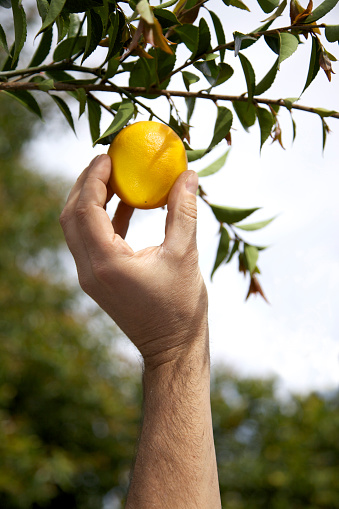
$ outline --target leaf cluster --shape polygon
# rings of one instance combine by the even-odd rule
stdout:
[[[189,161],[200,159],[222,143],[231,145],[233,120],[235,115],[246,132],[257,124],[260,131],[260,150],[267,141],[278,142],[284,149],[279,110],[286,109],[291,113],[294,139],[297,127],[292,112],[297,109],[318,115],[321,122],[324,148],[329,129],[327,118],[339,118],[338,112],[299,105],[300,96],[314,82],[321,68],[330,82],[334,73],[332,64],[337,58],[326,47],[339,42],[339,25],[324,25],[320,20],[338,4],[338,0],[325,0],[315,9],[311,0],[305,8],[296,0],[289,0],[290,25],[272,27],[288,9],[288,0],[257,0],[258,4],[264,13],[269,15],[262,25],[245,34],[234,29],[232,41],[227,42],[222,20],[224,16],[231,15],[233,9],[250,10],[246,2],[238,0],[224,0],[219,12],[211,10],[207,0],[171,0],[152,7],[147,0],[134,1],[100,0],[38,0],[35,5],[42,24],[36,35],[38,44],[27,65],[18,70],[19,59],[27,37],[27,23],[23,2],[12,0],[11,5],[13,16],[13,45],[9,46],[6,32],[0,25],[0,45],[6,56],[0,74],[0,92],[16,100],[42,119],[42,112],[36,94],[46,94],[59,109],[72,129],[75,130],[74,120],[66,98],[78,102],[80,119],[86,112],[93,143],[109,144],[120,129],[140,115],[147,113],[150,119],[156,119],[172,127],[185,142]],[[309,67],[298,98],[268,99],[262,97],[272,86],[279,72],[283,72],[284,62],[296,53],[301,44],[307,42],[311,47]],[[190,147],[190,130],[193,126],[192,119],[197,103],[204,100],[212,101],[216,114],[215,126],[206,125],[206,139],[210,130],[210,140],[204,149]],[[253,262],[257,248],[239,240],[234,234],[232,248],[239,255],[240,271],[251,274],[249,293],[262,293],[256,277],[257,265]],[[265,41],[267,47],[275,56],[275,61],[259,81],[246,50],[260,40]],[[215,89],[227,91],[227,83],[236,72],[230,63],[230,54],[239,60],[247,90],[233,96],[217,93]],[[217,219],[222,223],[220,244],[214,271],[228,255],[227,238],[231,238],[226,227],[241,228],[226,219]],[[220,169],[227,159],[223,156],[201,172],[200,176],[211,175]],[[169,118],[165,119],[159,114],[157,98],[165,96],[169,104]],[[171,90],[169,86],[174,75],[181,75],[184,90]],[[174,103],[177,96],[185,98],[187,112],[185,119]],[[113,104],[105,102],[96,94],[103,91],[114,92],[116,99]],[[113,118],[111,124],[102,130],[102,110],[109,111]],[[154,99],[152,108],[144,102],[143,98]],[[8,2],[2,1],[0,8],[9,8]],[[121,86],[121,77],[125,78],[127,85]],[[266,222],[257,224],[256,229],[265,226]],[[58,41],[54,45],[53,33]],[[212,47],[215,39],[218,46]],[[201,188],[200,197],[205,196]]]

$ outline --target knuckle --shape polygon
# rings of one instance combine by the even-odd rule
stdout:
[[[88,207],[81,204],[78,204],[75,210],[75,215],[77,219],[79,222],[83,222],[85,219],[88,213]]]

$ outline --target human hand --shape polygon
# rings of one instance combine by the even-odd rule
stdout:
[[[67,243],[76,263],[80,285],[118,325],[141,352],[146,366],[156,366],[177,358],[199,341],[204,343],[207,335],[207,292],[199,269],[196,242],[196,192],[199,179],[194,171],[186,171],[179,176],[169,195],[164,242],[159,246],[147,248],[135,253],[124,239],[133,209],[122,202],[118,205],[113,221],[109,219],[105,207],[112,195],[108,183],[111,170],[111,159],[106,155],[101,155],[93,160],[78,179],[70,194],[60,219]]]

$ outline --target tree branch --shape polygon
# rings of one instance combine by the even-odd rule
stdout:
[[[178,97],[204,99],[210,100],[214,102],[219,101],[228,101],[233,103],[234,101],[247,102],[248,100],[247,96],[241,95],[240,96],[216,94],[210,94],[202,91],[198,92],[192,92],[173,90],[165,90],[152,88],[148,89],[144,87],[118,87],[113,84],[108,85],[102,84],[81,84],[69,82],[65,83],[55,82],[52,90],[63,91],[75,91],[79,88],[83,88],[87,92],[113,92],[131,94],[137,96],[150,95],[170,97]],[[253,102],[257,104],[274,105],[284,107],[288,109],[299,110],[320,115],[316,108],[297,104],[287,105],[283,99],[271,99],[254,97]],[[39,84],[32,82],[18,83],[4,82],[0,82],[0,90],[8,91],[25,90],[39,90]],[[325,116],[339,119],[339,112],[333,112]]]

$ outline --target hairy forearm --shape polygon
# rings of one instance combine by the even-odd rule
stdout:
[[[208,333],[204,331],[202,335],[187,352],[174,361],[166,363],[155,368],[146,365],[144,375],[144,417],[138,450],[127,502],[126,509],[217,509],[221,507],[220,500],[210,405],[210,378],[208,340]]]

